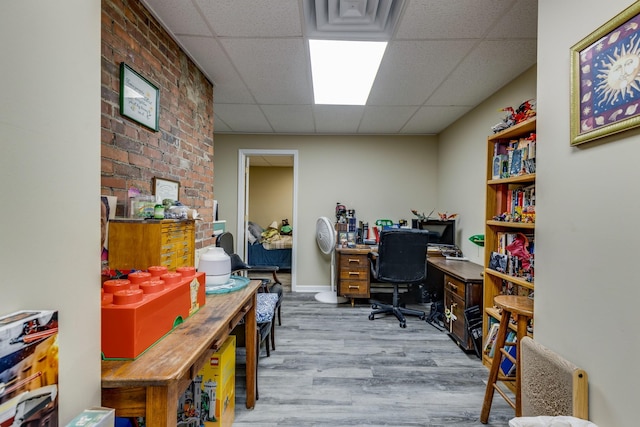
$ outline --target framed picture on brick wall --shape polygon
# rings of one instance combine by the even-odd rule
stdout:
[[[153,84],[123,62],[120,66],[120,114],[129,118],[155,131],[159,131],[159,89]]]

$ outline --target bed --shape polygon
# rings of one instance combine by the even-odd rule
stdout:
[[[275,234],[268,239],[264,239],[262,233],[266,230],[257,224],[249,222],[248,245],[248,264],[252,266],[278,266],[280,270],[291,270],[292,246],[292,235]]]

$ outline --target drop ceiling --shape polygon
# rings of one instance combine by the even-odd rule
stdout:
[[[537,0],[180,0],[141,0],[214,85],[214,133],[235,134],[363,134],[416,135],[437,134],[537,62]],[[324,32],[326,38],[387,39],[389,43],[366,106],[314,105],[308,47],[308,38],[321,37],[318,32]]]

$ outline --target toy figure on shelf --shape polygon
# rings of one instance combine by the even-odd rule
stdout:
[[[512,107],[506,107],[498,111],[505,111],[509,113],[503,120],[504,121],[498,123],[491,128],[494,133],[497,133],[514,125],[522,122],[536,115],[535,102],[533,99],[525,100],[515,111]]]
[[[457,213],[451,214],[447,214],[447,212],[443,213],[438,212],[439,217],[441,221],[451,220],[456,218],[458,214]]]
[[[431,215],[435,210],[435,209],[431,211],[429,215],[425,216],[424,213],[420,214],[417,210],[413,209],[411,209],[411,211],[420,221],[424,221],[428,220],[431,216]]]
[[[342,204],[338,202],[336,205],[336,222],[339,223],[346,223],[346,216],[347,212],[346,207]]]

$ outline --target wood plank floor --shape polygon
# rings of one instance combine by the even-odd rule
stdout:
[[[402,330],[393,316],[369,321],[370,306],[365,300],[353,307],[349,304],[329,304],[318,302],[311,293],[292,293],[286,291],[282,309],[282,326],[276,326],[276,349],[269,358],[262,347],[258,367],[259,398],[253,411],[245,409],[244,371],[241,365],[237,369],[235,427],[258,426],[482,426],[479,419],[488,371],[474,354],[466,354],[444,333],[415,317],[407,317],[407,328]],[[496,392],[488,426],[506,426],[515,413]],[[238,349],[239,363],[243,360],[243,349]],[[428,305],[412,305],[428,311]]]

